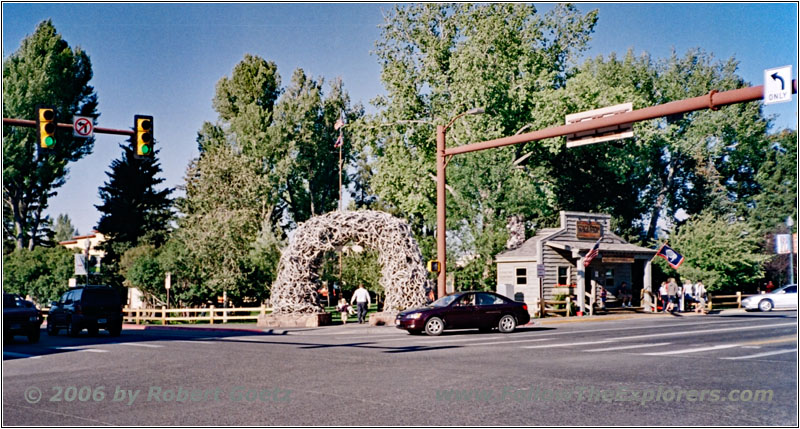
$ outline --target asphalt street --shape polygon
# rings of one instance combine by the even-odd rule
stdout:
[[[43,333],[41,342],[30,346],[23,337],[3,348],[3,425],[471,425],[798,425],[797,311],[691,317],[646,316],[622,320],[533,325],[509,334],[452,331],[438,337],[416,336],[394,328],[353,325],[262,332],[146,329],[123,331],[122,337],[49,337]]]

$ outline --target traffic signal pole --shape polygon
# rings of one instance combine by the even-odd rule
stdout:
[[[36,128],[36,121],[31,120],[3,118],[3,125]],[[94,128],[94,133],[109,134],[131,136],[131,137],[135,136],[135,131],[131,130],[125,130],[95,127]],[[57,123],[57,128],[63,128],[74,129],[73,124]]]
[[[447,161],[454,155],[557,137],[653,119],[666,116],[706,109],[716,110],[720,107],[745,102],[760,100],[764,98],[764,85],[720,92],[713,90],[702,96],[681,100],[602,118],[547,128],[542,130],[446,149],[445,136],[446,127],[438,126],[436,136],[437,188],[437,257],[441,264],[441,269],[437,277],[438,298],[445,296],[446,280],[446,198],[445,193]],[[797,80],[792,80],[792,93],[797,94]]]

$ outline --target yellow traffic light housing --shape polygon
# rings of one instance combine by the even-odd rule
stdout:
[[[37,130],[38,150],[40,151],[49,152],[55,149],[55,133],[56,129],[55,114],[55,108],[51,106],[40,106],[42,105],[36,107],[36,118]]]
[[[439,273],[441,270],[441,263],[437,260],[429,260],[427,264],[427,268],[429,272],[434,273]]]
[[[152,158],[154,154],[153,135],[153,116],[138,115],[134,115],[134,132],[135,158]]]

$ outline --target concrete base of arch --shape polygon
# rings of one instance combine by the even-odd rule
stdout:
[[[398,312],[377,312],[369,315],[369,325],[374,326],[383,326],[381,325],[390,326],[394,326]]]
[[[287,314],[270,314],[257,317],[257,327],[317,327],[331,324],[331,313],[289,313]]]

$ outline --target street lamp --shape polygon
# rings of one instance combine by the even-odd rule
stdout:
[[[466,115],[476,115],[485,113],[484,108],[474,108],[461,113],[454,117],[444,126],[438,124],[436,134],[437,187],[437,258],[440,263],[440,268],[437,278],[437,298],[445,297],[446,291],[446,196],[445,192],[446,178],[446,160],[445,156],[446,144],[446,130],[458,119]]]

